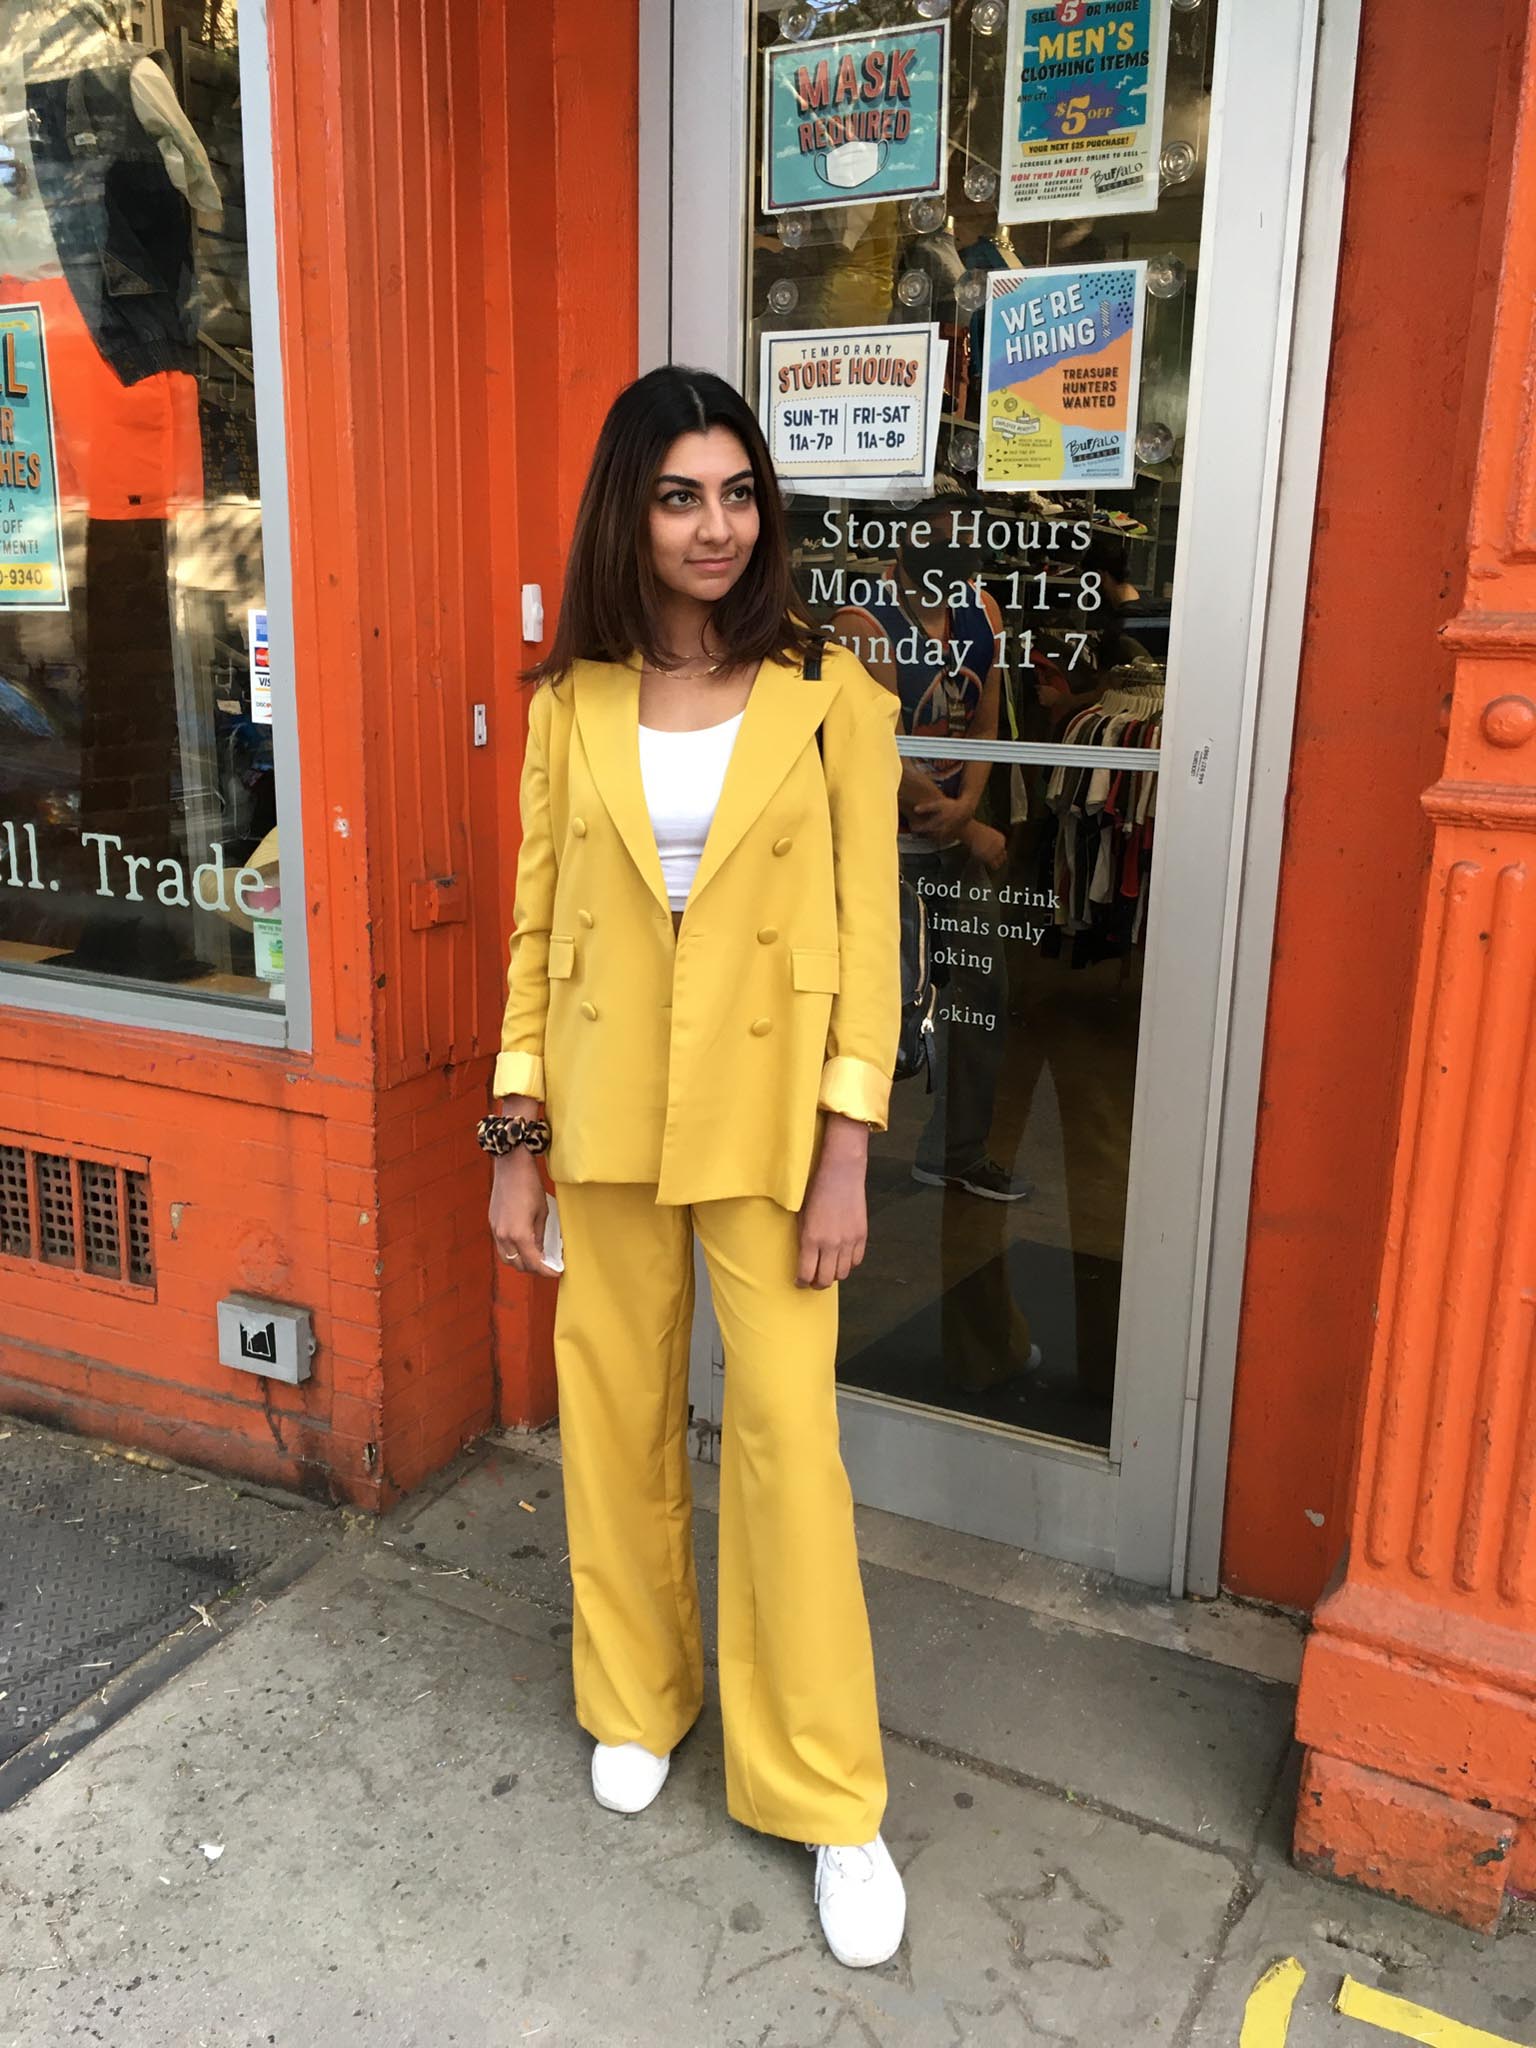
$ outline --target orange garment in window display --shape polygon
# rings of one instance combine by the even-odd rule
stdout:
[[[820,284],[819,319],[828,326],[853,326],[884,322],[890,315],[893,298],[898,238],[893,208],[868,205],[826,210],[832,217],[836,248]]]
[[[181,506],[201,504],[204,487],[197,386],[199,301],[194,222],[212,226],[222,215],[223,197],[209,158],[161,65],[124,42],[117,10],[100,0],[9,0],[0,14],[0,140],[5,176],[0,185],[0,303],[42,305],[63,497],[93,520],[165,520]]]
[[[165,371],[126,385],[99,352],[66,280],[60,276],[26,279],[0,276],[0,304],[36,303],[41,306],[54,413],[61,493],[64,503],[82,508],[93,520],[162,520],[205,497],[197,379],[185,371]]]

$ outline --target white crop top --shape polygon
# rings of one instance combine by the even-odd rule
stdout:
[[[639,746],[642,780],[671,909],[679,912],[685,907],[717,805],[742,716],[740,712],[723,723],[692,731],[673,732],[639,726]]]

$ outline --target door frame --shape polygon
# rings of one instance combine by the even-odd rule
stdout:
[[[1220,1537],[1264,1019],[1332,319],[1359,21],[1359,0],[1283,0],[1263,11],[1226,0],[1218,30],[1174,614],[1159,801],[1160,855],[1146,944],[1120,1320],[1120,1361],[1107,1454],[840,1388],[844,1457],[858,1500],[1184,1593],[1218,1590]],[[675,359],[742,381],[746,344],[744,204],[749,168],[749,0],[640,0],[640,369]],[[706,1305],[694,1341],[695,1444],[707,1456],[720,1396],[719,1338]]]

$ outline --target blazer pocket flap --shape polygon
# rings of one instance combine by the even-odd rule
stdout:
[[[835,950],[813,949],[793,949],[791,956],[793,988],[797,991],[837,995],[840,986],[839,967],[839,953]]]
[[[551,936],[549,943],[547,972],[550,979],[564,979],[573,976],[575,960],[575,940],[570,937]]]

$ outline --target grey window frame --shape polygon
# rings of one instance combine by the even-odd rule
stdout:
[[[273,672],[289,684],[273,692],[273,747],[279,853],[284,903],[284,1003],[269,1008],[189,991],[175,996],[128,983],[0,964],[0,1005],[19,1011],[194,1035],[245,1046],[267,1046],[305,1053],[313,1047],[300,793],[300,755],[296,699],[289,491],[281,346],[275,178],[271,125],[272,89],[266,0],[239,0],[239,41],[255,393],[266,601]]]

